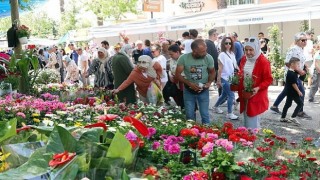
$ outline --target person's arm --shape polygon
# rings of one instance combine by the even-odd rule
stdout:
[[[215,70],[213,66],[212,68],[208,68],[208,74],[209,72],[208,81],[204,86],[204,88],[209,88],[214,80],[215,78]]]
[[[217,77],[218,75],[217,79],[217,83],[216,83],[218,87],[221,87],[221,76],[223,68],[223,64],[221,62],[219,58],[218,65],[219,68],[218,69],[218,73]]]
[[[297,92],[299,96],[303,96],[303,95],[299,89],[296,83],[292,84],[292,86],[296,92]]]
[[[315,67],[318,73],[320,73],[320,67],[318,62],[316,62],[320,60],[315,60]]]
[[[134,83],[134,76],[138,75],[134,73],[136,72],[131,72],[127,79],[116,89],[113,90],[113,93],[116,94],[121,91],[125,89],[130,85],[133,83]]]
[[[155,70],[157,75],[156,79],[161,80],[159,79],[163,76],[162,72],[163,73],[161,64],[157,62],[155,62],[153,66],[153,67]]]

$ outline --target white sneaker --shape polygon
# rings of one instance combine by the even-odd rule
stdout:
[[[223,111],[218,107],[213,107],[214,112],[218,114],[223,114]]]
[[[299,126],[302,124],[295,118],[290,117],[289,120],[296,125]]]
[[[229,115],[228,113],[226,117],[231,120],[238,120],[238,116],[234,115],[233,113],[229,113]]]

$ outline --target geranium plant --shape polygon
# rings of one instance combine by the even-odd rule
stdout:
[[[27,37],[29,38],[31,33],[30,29],[26,26],[25,25],[21,25],[20,27],[19,25],[17,32],[18,38]]]
[[[237,73],[233,74],[233,75],[229,77],[229,80],[230,84],[237,85],[239,84],[239,75]]]
[[[247,92],[253,92],[253,83],[254,85],[253,77],[252,77],[248,75],[246,75],[244,79],[244,91]]]

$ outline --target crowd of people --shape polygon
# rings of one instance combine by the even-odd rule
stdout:
[[[52,68],[61,74],[61,82],[72,83],[81,83],[85,86],[90,85],[89,76],[94,75],[94,87],[109,89],[118,96],[119,100],[128,104],[137,102],[138,97],[143,102],[161,105],[172,105],[171,99],[184,110],[187,119],[196,120],[195,112],[199,110],[202,124],[210,124],[209,111],[220,114],[224,113],[220,108],[221,104],[227,103],[226,118],[232,120],[240,119],[234,112],[240,102],[240,111],[244,116],[244,125],[249,128],[260,128],[260,115],[269,109],[268,87],[272,82],[271,66],[267,55],[270,50],[268,46],[269,41],[261,31],[256,37],[249,37],[240,42],[236,32],[228,34],[218,33],[216,29],[208,30],[208,39],[199,38],[197,29],[191,29],[182,34],[182,40],[175,41],[163,39],[154,43],[147,39],[143,41],[139,40],[134,43],[130,43],[130,39],[122,34],[123,41],[111,47],[107,41],[102,41],[99,48],[80,47],[76,48],[71,42],[66,49],[54,46],[36,50],[41,68]],[[303,81],[308,70],[312,72],[310,85],[309,101],[314,103],[314,97],[319,85],[320,61],[319,51],[311,51],[306,47],[310,40],[310,33],[297,33],[294,40],[295,44],[288,52],[285,60],[287,72],[284,89],[270,109],[275,112],[281,114],[280,122],[300,124],[296,117],[312,119],[303,110],[303,105],[305,93]],[[242,93],[245,87],[245,80],[248,76],[253,80],[252,95],[249,99],[244,99]],[[209,89],[213,84],[217,86],[219,94],[213,107],[209,107],[210,102]],[[238,93],[231,91],[229,79],[237,74],[240,78]],[[292,100],[298,104],[291,118],[286,118],[288,108],[292,105]],[[288,96],[282,113],[278,108],[279,104],[286,96]],[[312,67],[307,66],[308,59],[312,61]]]

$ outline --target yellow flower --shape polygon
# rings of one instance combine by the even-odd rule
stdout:
[[[32,113],[31,117],[39,117],[41,115],[37,113]]]
[[[84,125],[83,124],[79,122],[77,122],[73,125],[76,127],[80,127]]]
[[[9,155],[10,157],[10,153],[4,154],[0,152],[0,162],[1,160],[0,167],[0,172],[2,172],[8,169],[9,167],[8,163],[4,162],[7,158]]]
[[[269,129],[263,129],[263,133],[270,135],[275,133],[271,130]]]
[[[4,162],[2,162],[0,166],[0,172],[2,172],[6,171],[9,167],[8,163]]]
[[[36,123],[40,123],[40,119],[37,118],[33,118],[33,121]]]

